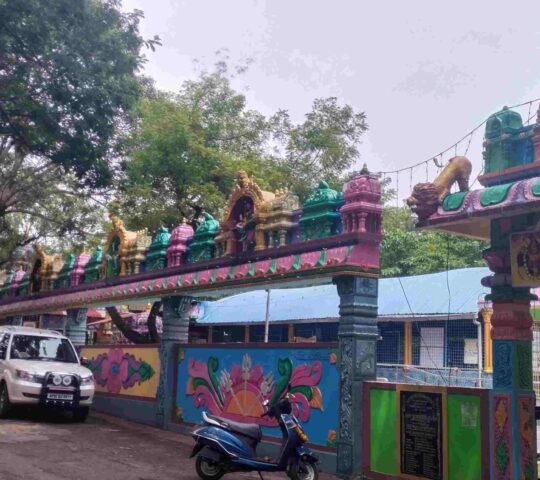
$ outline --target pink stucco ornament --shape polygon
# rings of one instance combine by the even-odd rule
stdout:
[[[195,234],[193,229],[188,223],[183,223],[174,229],[171,234],[169,246],[167,249],[167,265],[170,267],[180,265],[182,264],[184,255],[187,250],[187,241]]]

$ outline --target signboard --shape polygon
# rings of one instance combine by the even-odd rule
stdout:
[[[464,338],[464,364],[469,364],[478,365],[478,343],[477,339],[473,338]]]
[[[534,232],[526,232],[514,234],[511,239],[511,254],[512,284],[515,287],[536,287],[540,286],[540,231]]]
[[[443,480],[445,469],[445,463],[443,443],[445,424],[446,394],[444,389],[435,387],[422,387],[415,385],[412,390],[402,386],[398,387],[399,415],[399,446],[400,470],[401,478],[412,479]]]

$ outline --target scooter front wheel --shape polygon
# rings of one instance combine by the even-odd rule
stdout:
[[[225,472],[222,467],[218,464],[198,455],[196,462],[196,469],[197,473],[201,479],[206,480],[219,480],[223,476]]]
[[[318,469],[316,465],[308,460],[309,461],[300,461],[294,466],[290,469],[289,473],[289,477],[293,480],[318,480]]]

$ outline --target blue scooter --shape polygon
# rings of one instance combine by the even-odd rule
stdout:
[[[279,457],[276,462],[265,461],[256,457],[256,449],[262,437],[261,427],[256,424],[246,424],[235,422],[203,412],[203,425],[192,433],[196,443],[190,458],[197,456],[196,465],[196,472],[202,480],[218,480],[226,473],[237,472],[257,471],[262,480],[262,472],[270,472],[283,471],[293,480],[318,480],[318,471],[317,467],[318,459],[309,448],[304,445],[308,439],[292,412],[289,393],[284,397],[277,400],[274,405],[269,406],[268,400],[263,403],[267,410],[261,417],[268,416],[277,420],[283,436]]]

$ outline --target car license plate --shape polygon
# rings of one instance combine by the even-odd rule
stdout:
[[[51,393],[47,393],[47,399],[50,400],[63,400],[72,401],[73,399],[73,395],[71,394]]]

